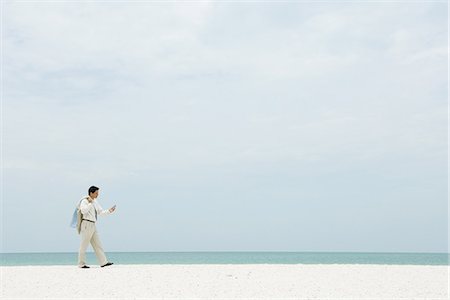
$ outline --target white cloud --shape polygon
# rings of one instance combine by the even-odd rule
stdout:
[[[307,221],[321,220],[319,225],[328,226],[322,207],[343,219],[352,220],[352,215],[363,213],[362,222],[355,224],[361,231],[379,229],[379,214],[388,215],[395,221],[405,206],[427,201],[427,218],[423,223],[435,229],[442,218],[434,218],[446,197],[444,164],[447,156],[447,61],[445,56],[447,19],[445,3],[219,3],[215,2],[185,3],[18,3],[4,2],[3,79],[5,198],[8,215],[15,216],[15,203],[53,213],[62,193],[97,182],[117,198],[131,199],[175,229],[183,227],[190,232],[202,230],[186,220],[189,214],[205,217],[203,225],[213,221],[205,211],[191,211],[200,207],[213,207],[223,216],[236,214],[235,204],[242,218],[231,224],[227,218],[220,221],[225,234],[234,238],[255,207],[261,208],[252,220],[256,227],[247,233],[258,237],[275,210],[288,227],[270,228],[275,232],[291,232],[292,228],[307,228]],[[404,214],[403,225],[412,233],[418,225]],[[23,236],[14,232],[17,218],[9,218],[9,236]],[[397,247],[426,243],[407,239],[398,241]],[[125,221],[141,235],[142,224],[134,223],[134,218]],[[282,236],[270,237],[263,242],[278,246]],[[303,247],[288,237],[284,248]],[[345,230],[345,224],[331,220],[338,230]],[[9,238],[11,249],[22,243]],[[130,204],[122,202],[117,205],[131,211]],[[40,232],[53,232],[44,223]],[[389,240],[382,231],[377,241]],[[164,248],[165,240],[151,241]],[[397,229],[398,236],[404,236],[404,229]],[[442,245],[435,240],[430,249]],[[380,228],[396,227],[393,222]],[[389,202],[389,211],[380,205]],[[228,239],[222,239],[223,243],[233,245]],[[322,226],[316,232],[328,232]],[[79,191],[72,193],[77,199]]]
[[[150,164],[180,164],[199,161],[222,162],[255,158],[264,159],[323,157],[350,154],[365,157],[374,150],[373,143],[385,143],[385,153],[406,151],[427,134],[419,130],[422,123],[408,116],[408,128],[403,128],[402,114],[413,116],[427,108],[426,96],[444,79],[431,76],[441,74],[445,41],[442,36],[426,39],[428,33],[436,31],[442,23],[423,12],[422,7],[391,5],[386,14],[385,6],[347,5],[340,8],[314,10],[306,5],[300,7],[304,18],[284,25],[264,27],[264,21],[273,24],[283,16],[272,14],[270,10],[260,10],[261,15],[255,14],[252,7],[241,10],[240,15],[253,14],[254,25],[241,18],[228,30],[228,16],[234,8],[207,3],[175,5],[157,4],[142,5],[98,4],[21,4],[6,5],[5,32],[5,96],[18,102],[4,105],[11,116],[26,115],[35,124],[33,133],[21,126],[27,122],[18,118],[8,119],[11,135],[17,135],[32,144],[46,152],[45,144],[54,143],[61,153],[68,153],[72,148],[95,138],[98,142],[95,149],[111,159],[118,159],[126,153],[133,153],[133,157],[124,159],[134,166],[133,161]],[[10,140],[10,156],[26,152],[23,142]],[[434,104],[430,107],[428,123],[438,124],[443,122],[445,115],[436,118],[435,109],[443,104]],[[406,144],[395,143],[399,135],[410,136]],[[49,159],[68,159],[60,154],[43,156]],[[425,87],[418,92],[414,88],[418,80]],[[255,33],[251,36],[239,35],[239,30]],[[177,150],[167,150],[177,145],[183,146]],[[434,142],[441,145],[439,133]],[[146,149],[151,152],[139,152],[134,149]],[[410,85],[410,92],[401,90]],[[18,152],[13,145],[22,145]],[[398,69],[402,63],[408,68]],[[426,76],[420,75],[419,66]]]

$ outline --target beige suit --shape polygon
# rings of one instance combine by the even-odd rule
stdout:
[[[81,245],[80,246],[78,258],[78,266],[81,267],[86,265],[86,250],[90,242],[94,250],[97,257],[98,261],[101,266],[105,265],[108,262],[101,243],[96,227],[97,213],[100,215],[108,215],[112,213],[108,210],[104,210],[96,200],[95,203],[89,203],[87,197],[84,197],[80,203],[79,207],[82,214],[82,219],[80,226]]]
[[[81,224],[81,229],[80,233],[81,237],[81,243],[79,251],[78,262],[79,267],[86,265],[86,250],[90,242],[94,250],[100,265],[103,266],[108,262],[103,249],[96,227],[95,223],[83,220]]]

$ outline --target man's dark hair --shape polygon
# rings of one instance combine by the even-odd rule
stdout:
[[[92,194],[90,193],[95,193],[98,189],[99,191],[99,188],[95,186],[91,186],[88,191],[88,195]]]

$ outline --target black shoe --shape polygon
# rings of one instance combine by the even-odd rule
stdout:
[[[81,267],[79,268],[91,268],[89,266],[85,265]]]
[[[109,262],[104,265],[100,267],[102,267],[109,266],[113,264],[112,262]]]

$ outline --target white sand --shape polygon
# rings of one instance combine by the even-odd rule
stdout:
[[[225,298],[282,299],[286,298],[295,299],[342,299],[346,298],[361,299],[391,299],[395,298],[412,299],[448,299],[448,266],[354,265],[322,265],[286,264],[220,265],[155,265],[115,265],[103,268],[93,266],[89,269],[81,269],[74,266],[31,266],[1,267],[1,299],[22,298],[56,298],[60,299],[87,298],[118,298],[122,299],[145,298],[211,299]]]

